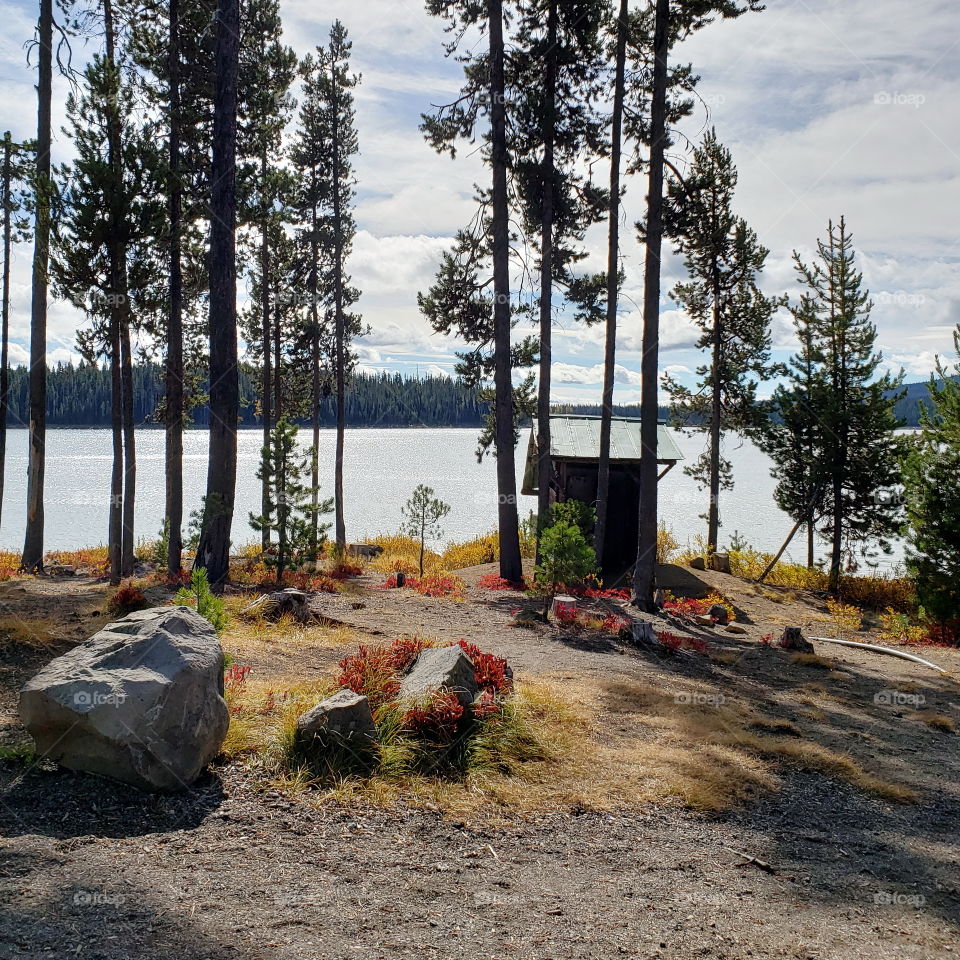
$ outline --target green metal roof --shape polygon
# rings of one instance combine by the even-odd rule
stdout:
[[[552,415],[550,419],[551,435],[551,457],[555,460],[599,461],[600,431],[600,417],[568,415]],[[628,462],[639,463],[641,455],[641,420],[634,418],[614,417],[611,422],[611,462]],[[659,463],[672,465],[684,458],[669,428],[664,424],[657,424],[657,459]],[[534,421],[529,439],[523,493],[536,489],[536,447],[537,425]]]
[[[551,457],[559,459],[577,459],[584,460],[599,459],[600,433],[600,417],[557,415],[550,418],[551,440]],[[611,437],[610,456],[612,461],[639,461],[641,457],[641,423],[639,419],[629,418],[613,418],[611,422]],[[669,428],[663,424],[657,424],[657,460],[662,463],[674,463],[684,458]],[[534,424],[532,436],[535,445],[536,428]]]

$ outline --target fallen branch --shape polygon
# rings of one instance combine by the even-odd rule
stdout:
[[[746,853],[724,846],[724,849],[743,859],[745,863],[753,865],[764,871],[772,874],[776,874],[776,868],[766,862],[753,857]]]
[[[918,656],[880,645],[874,644],[819,637],[810,637],[811,640],[867,650],[878,653],[892,656],[922,665],[946,674],[947,670],[933,663]]]

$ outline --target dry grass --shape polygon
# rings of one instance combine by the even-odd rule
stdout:
[[[832,671],[835,665],[833,662],[816,654],[810,653],[795,653],[790,658],[791,663],[801,666]]]
[[[924,723],[933,729],[945,733],[956,733],[956,726],[955,722],[951,716],[933,711],[920,711],[914,715],[914,719]]]
[[[709,654],[710,659],[715,663],[725,666],[731,666],[739,662],[740,658],[740,654],[734,653],[728,653],[711,651]]]
[[[338,649],[350,647],[358,642],[357,634],[346,627],[299,623],[288,615],[275,622],[262,617],[240,617],[236,615],[250,600],[246,597],[228,597],[226,601],[227,610],[231,617],[230,624],[222,640],[225,650],[239,662],[266,654],[285,654],[295,658],[310,649]]]
[[[333,691],[329,680],[310,683],[288,683],[278,682],[281,678],[256,678],[252,676],[239,691],[227,691],[227,701],[231,711],[230,726],[221,753],[230,758],[258,755],[263,760],[271,759],[270,754],[281,744],[285,732],[300,715],[313,707]]]
[[[61,639],[58,629],[58,620],[48,616],[37,616],[26,619],[13,615],[0,618],[0,649],[7,648],[24,647],[38,650],[58,644]]]
[[[710,685],[683,681],[684,689],[668,692],[645,683],[625,682],[605,688],[581,679],[542,677],[517,684],[517,708],[526,728],[543,748],[536,757],[486,765],[458,779],[417,775],[354,777],[320,786],[307,771],[287,768],[280,761],[297,716],[331,692],[328,683],[290,685],[253,679],[234,701],[231,729],[223,753],[259,767],[268,786],[319,803],[327,801],[383,807],[399,804],[441,810],[449,815],[491,818],[534,812],[579,808],[595,810],[633,809],[645,803],[677,803],[696,810],[720,811],[779,787],[779,771],[785,766],[819,772],[889,801],[904,803],[915,799],[912,790],[865,770],[849,756],[807,739],[795,724],[760,713],[750,706],[722,699]],[[600,704],[595,713],[585,705]]]

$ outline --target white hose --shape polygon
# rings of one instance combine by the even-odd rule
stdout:
[[[918,656],[894,649],[874,644],[819,637],[810,637],[811,640],[867,650],[896,657],[923,665],[945,674],[949,672],[943,668]]]

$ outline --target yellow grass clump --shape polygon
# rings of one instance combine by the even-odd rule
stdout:
[[[101,546],[70,551],[56,551],[46,554],[45,564],[57,564],[68,565],[88,569],[93,576],[104,576],[109,571],[109,563],[108,548],[102,544]]]

